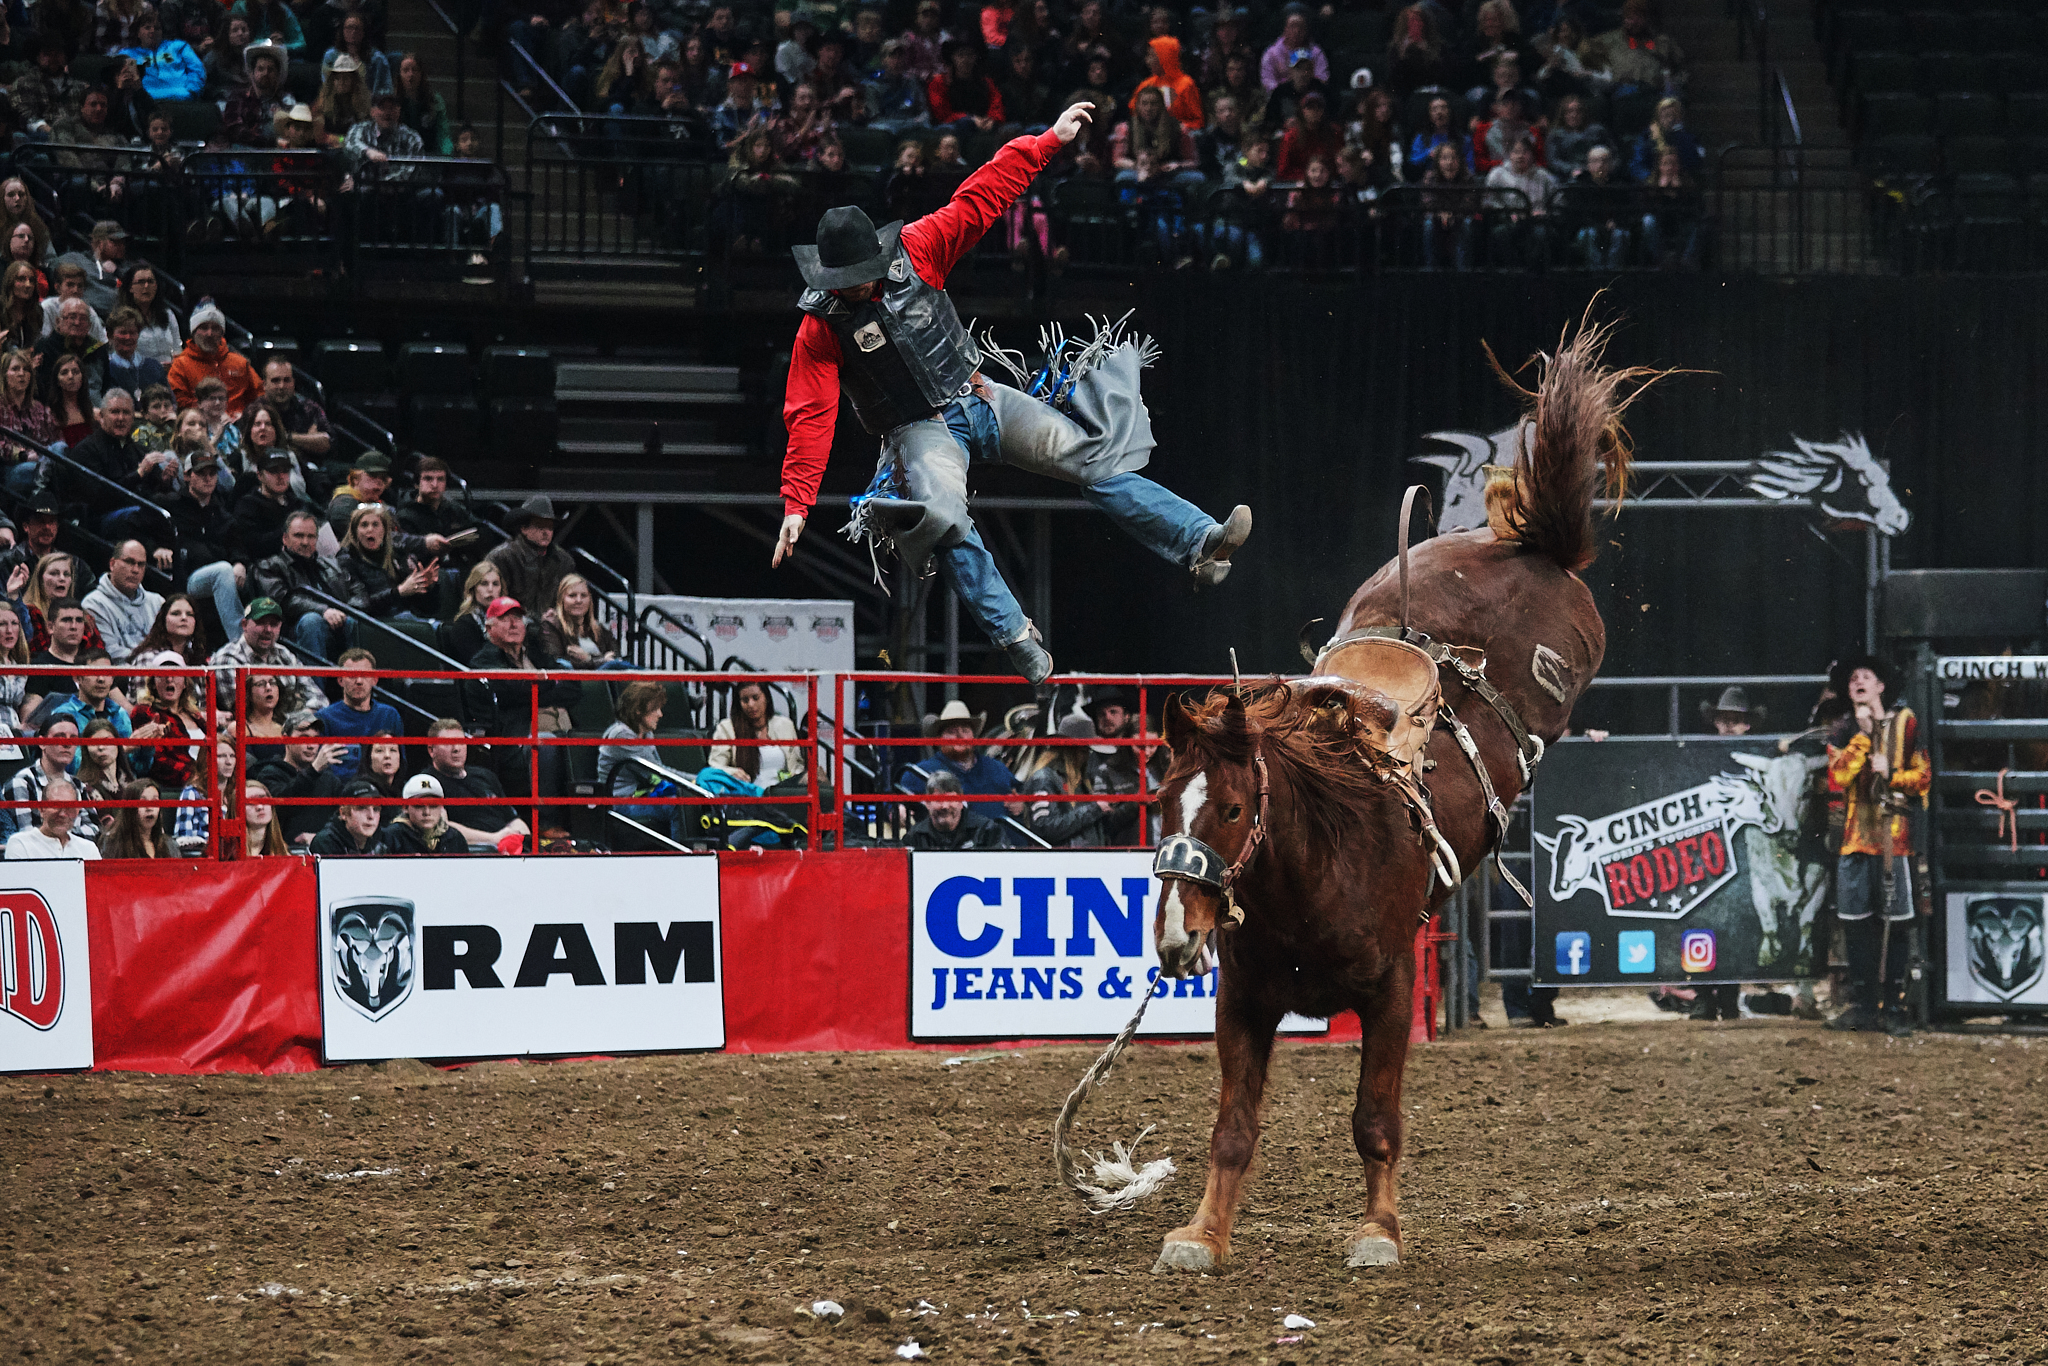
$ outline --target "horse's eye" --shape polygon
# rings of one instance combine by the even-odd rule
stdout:
[[[1240,804],[1231,804],[1225,809],[1224,820],[1229,823],[1235,823],[1242,817],[1243,809]]]

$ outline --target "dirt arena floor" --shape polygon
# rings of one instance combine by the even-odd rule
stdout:
[[[1348,1131],[1356,1048],[1286,1043],[1276,1065],[1266,1140],[1227,1274],[1195,1279],[1149,1273],[1162,1233],[1183,1220],[1200,1191],[1215,1081],[1209,1046],[1138,1047],[1083,1119],[1092,1143],[1150,1124],[1185,1171],[1158,1203],[1130,1216],[1090,1219],[1052,1181],[1048,1125],[1091,1050],[1065,1046],[998,1053],[673,1057],[436,1071],[414,1061],[281,1078],[103,1075],[0,1079],[0,1362],[895,1362],[913,1341],[934,1361],[1117,1362],[2048,1362],[2048,1250],[2042,1236],[2046,1042],[2015,1038],[1836,1036],[1804,1023],[1623,1018],[1537,1033],[1502,1029],[1416,1049],[1409,1071],[1404,1266],[1366,1273],[1339,1265],[1358,1204]],[[821,1298],[845,1307],[836,1323],[805,1314]]]

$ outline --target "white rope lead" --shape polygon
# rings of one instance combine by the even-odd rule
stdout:
[[[1055,1159],[1062,1183],[1080,1194],[1095,1214],[1131,1209],[1164,1186],[1177,1171],[1171,1158],[1161,1158],[1139,1167],[1134,1163],[1138,1147],[1154,1126],[1145,1126],[1129,1145],[1112,1143],[1113,1157],[1083,1151],[1078,1161],[1068,1142],[1077,1112],[1097,1084],[1108,1076],[1118,1057],[1133,1039],[1153,996],[1149,983],[1131,1020],[1086,1071],[1064,1103],[1054,1128]],[[1089,1164],[1092,1183],[1082,1175],[1082,1160]]]

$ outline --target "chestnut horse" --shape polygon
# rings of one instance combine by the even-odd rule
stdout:
[[[1163,841],[1185,834],[1198,875],[1169,873],[1153,932],[1166,976],[1206,971],[1212,943],[1221,967],[1215,1029],[1222,1090],[1205,1193],[1190,1223],[1167,1235],[1156,1270],[1213,1271],[1229,1259],[1233,1217],[1259,1132],[1259,1110],[1277,1027],[1288,1011],[1320,1018],[1353,1009],[1363,1026],[1362,1066],[1351,1130],[1365,1169],[1365,1218],[1345,1249],[1350,1267],[1399,1261],[1398,1176],[1402,1147],[1401,1086],[1409,1038],[1416,927],[1450,895],[1425,845],[1418,813],[1365,742],[1386,725],[1388,699],[1351,679],[1314,677],[1168,706],[1163,733],[1174,761],[1160,792]],[[1441,533],[1412,552],[1413,602],[1403,623],[1399,562],[1386,564],[1349,601],[1334,641],[1367,627],[1410,627],[1457,653],[1441,670],[1444,707],[1468,728],[1495,795],[1512,806],[1544,744],[1557,738],[1604,656],[1604,628],[1588,589],[1575,573],[1595,558],[1592,503],[1603,472],[1610,497],[1621,494],[1629,461],[1619,415],[1653,375],[1602,367],[1603,329],[1587,326],[1546,365],[1530,405],[1532,433],[1493,528]],[[1436,825],[1463,870],[1477,867],[1499,837],[1479,774],[1446,721],[1428,739],[1428,794]],[[1481,679],[1499,692],[1504,708],[1483,698]]]

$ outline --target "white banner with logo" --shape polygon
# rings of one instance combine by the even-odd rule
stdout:
[[[706,598],[676,595],[643,595],[637,600],[660,608],[708,638],[714,650],[713,669],[720,669],[733,657],[761,672],[780,673],[814,672],[832,674],[852,671],[855,665],[855,620],[852,600]],[[701,654],[701,646],[657,617],[651,622],[656,632],[693,657]],[[819,680],[819,709],[826,715],[834,714],[829,680]],[[805,701],[799,688],[796,702],[800,708]]]
[[[2044,942],[2044,920],[2048,920],[2048,891],[2022,886],[1970,891],[1950,891],[1946,896],[1947,999],[1954,1003],[1977,1002],[2006,1005],[2048,1006],[2048,942]]]
[[[330,1062],[707,1049],[724,1046],[718,867],[715,857],[533,857],[529,858],[325,859],[318,861],[320,961],[324,1054]]]
[[[1147,1035],[1212,1035],[1217,972],[1193,979],[1160,979],[1152,929],[1161,886],[1151,876],[1151,854],[1141,851],[1002,851],[961,853],[912,853],[911,1037],[918,1040],[989,1040],[1113,1036],[1127,1023],[1143,990],[1155,995],[1139,1033]],[[1281,1024],[1286,1032],[1326,1032],[1328,1023],[1290,1015]]]
[[[75,860],[0,862],[0,1073],[90,1068],[94,1061],[92,996],[83,863]]]

